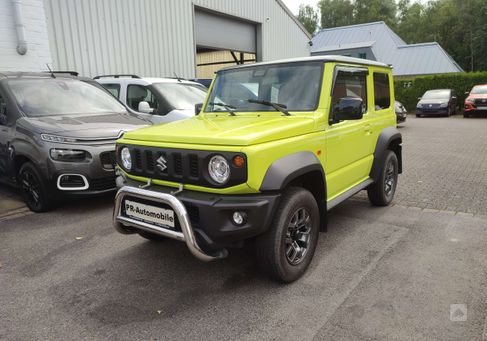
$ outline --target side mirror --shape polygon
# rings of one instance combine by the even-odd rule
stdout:
[[[149,103],[145,101],[140,101],[138,105],[138,111],[144,113],[153,113],[154,109],[150,107]]]
[[[195,115],[199,115],[199,113],[200,113],[202,109],[203,103],[199,103],[195,104]]]
[[[334,107],[333,110],[333,123],[336,123],[340,121],[347,120],[358,120],[363,118],[364,108],[364,104],[362,98],[350,97],[346,97],[340,99]]]
[[[452,99],[455,100],[457,99],[457,96],[452,96]]]
[[[470,93],[471,92],[467,91],[466,90],[465,95],[469,95]]]
[[[420,100],[423,98],[421,97],[416,98],[419,100]]]

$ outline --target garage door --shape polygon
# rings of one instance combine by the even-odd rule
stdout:
[[[256,27],[254,24],[230,18],[199,10],[195,10],[195,37],[197,46],[217,49],[238,51],[252,53],[256,53]]]

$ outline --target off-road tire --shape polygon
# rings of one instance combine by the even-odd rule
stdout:
[[[320,222],[320,218],[318,205],[314,197],[308,190],[297,187],[290,187],[284,192],[271,224],[270,229],[255,239],[255,247],[256,261],[261,271],[265,274],[280,282],[287,283],[292,282],[301,277],[308,267],[313,257],[316,247],[318,239]],[[296,251],[296,248],[289,244],[294,238],[300,238],[296,232],[292,238],[289,231],[293,225],[293,219],[301,212],[307,212],[309,216],[309,236],[307,248],[301,248],[301,244],[298,245],[300,250],[307,249],[298,264],[292,264],[288,257],[290,257],[286,250]]]
[[[40,213],[48,211],[54,208],[57,203],[57,199],[53,191],[49,192],[48,182],[37,169],[34,164],[30,162],[26,162],[21,167],[18,174],[18,182],[21,193],[27,206],[31,211]]]
[[[377,181],[370,185],[367,189],[368,198],[373,205],[378,206],[388,206],[392,202],[395,192],[397,186],[398,172],[398,160],[396,155],[392,150],[387,150],[386,153],[380,174]],[[392,178],[391,175],[390,170],[391,165],[393,167],[392,174]],[[390,180],[394,180],[391,185]],[[389,189],[389,186],[393,186]]]

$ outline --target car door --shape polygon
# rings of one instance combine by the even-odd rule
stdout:
[[[332,122],[334,106],[341,98],[350,97],[361,98],[365,106],[365,111],[363,117],[357,120],[348,120],[335,123],[330,123],[326,130],[326,157],[327,193],[329,201],[368,178],[373,157],[370,151],[370,146],[373,142],[372,129],[369,123],[367,83],[368,69],[345,67],[337,67],[335,70],[331,98],[329,121]]]
[[[10,135],[11,127],[9,127],[11,119],[7,111],[7,104],[6,97],[0,89],[0,177],[6,177],[10,176],[11,171],[9,166],[10,142]]]

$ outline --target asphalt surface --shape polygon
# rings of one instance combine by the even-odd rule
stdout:
[[[487,158],[487,119],[439,118],[408,119],[401,129],[404,139],[404,173],[401,177],[396,199],[392,207],[381,208],[371,207],[362,192],[330,212],[329,232],[321,235],[315,257],[307,273],[301,280],[289,285],[276,284],[259,273],[251,257],[242,250],[233,251],[227,259],[211,263],[202,263],[193,258],[181,242],[151,243],[137,236],[120,236],[111,227],[111,197],[105,197],[68,203],[49,214],[21,213],[0,217],[0,340],[101,340],[166,340],[185,339],[204,340],[227,339],[250,340],[404,340],[423,339],[446,340],[487,340]]]

